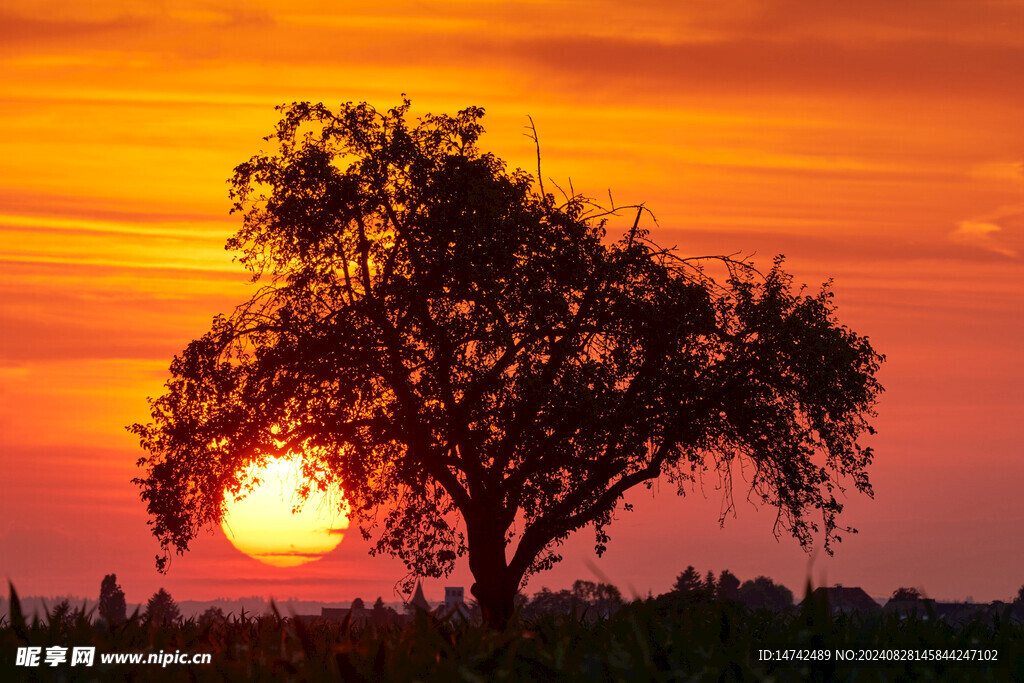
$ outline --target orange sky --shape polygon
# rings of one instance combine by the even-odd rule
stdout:
[[[602,198],[610,187],[618,203],[646,201],[660,220],[653,237],[689,253],[787,254],[790,270],[812,286],[835,276],[840,317],[887,355],[873,474],[877,498],[850,498],[844,519],[862,532],[839,546],[834,560],[806,556],[792,540],[771,537],[772,513],[743,503],[721,531],[714,488],[680,500],[666,483],[660,496],[634,495],[637,511],[612,525],[610,551],[596,562],[586,532],[570,543],[564,564],[531,582],[530,591],[600,574],[631,593],[664,592],[681,568],[730,569],[743,580],[765,573],[799,591],[805,579],[861,586],[878,597],[910,584],[938,598],[1006,599],[1024,582],[1022,422],[1024,310],[1024,3],[1010,0],[943,0],[932,3],[812,3],[790,0],[599,2],[412,1],[362,7],[340,2],[91,2],[8,0],[0,11],[0,569],[23,593],[96,595],[104,573],[116,572],[131,601],[143,600],[162,584],[180,599],[254,594],[329,599],[390,597],[403,568],[395,561],[369,558],[355,533],[323,560],[289,570],[266,567],[237,553],[216,528],[160,577],[138,492],[129,482],[141,452],[122,426],[147,418],[145,397],[159,393],[171,356],[251,291],[222,245],[235,227],[226,194],[231,169],[263,146],[281,102],[365,100],[385,108],[408,92],[416,112],[452,112],[471,104],[486,107],[484,148],[532,171],[533,144],[520,133],[530,113],[540,132],[546,175]],[[466,571],[430,586],[470,584]]]

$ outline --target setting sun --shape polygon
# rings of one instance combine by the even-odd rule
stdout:
[[[257,476],[261,483],[243,499],[237,499],[226,493],[227,508],[222,524],[226,537],[241,552],[261,562],[278,567],[293,567],[318,559],[335,548],[340,542],[349,523],[346,513],[339,502],[340,496],[337,492],[327,493],[313,490],[303,503],[299,491],[301,484],[301,459],[276,459],[259,468],[253,466],[248,473],[250,477]],[[293,508],[301,502],[301,508],[293,513]]]

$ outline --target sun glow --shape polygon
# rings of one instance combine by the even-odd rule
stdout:
[[[226,491],[227,507],[222,525],[226,538],[241,552],[261,562],[278,567],[292,567],[319,559],[334,549],[341,541],[349,522],[339,491],[328,492],[312,491],[306,500],[302,501],[299,490],[303,482],[300,458],[287,459],[282,458],[269,461],[265,466],[251,466],[247,475],[260,478],[260,484],[242,499],[236,499]],[[293,513],[293,508],[301,503],[301,508]]]

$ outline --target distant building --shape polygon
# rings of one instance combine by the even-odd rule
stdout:
[[[890,599],[883,608],[886,613],[895,613],[902,619],[911,616],[915,616],[923,620],[929,619],[931,615],[937,615],[936,608],[936,600],[927,598],[919,598],[917,599]]]
[[[845,613],[868,613],[880,611],[882,607],[860,587],[846,587],[838,585],[831,587],[820,587],[814,590],[811,594],[812,599],[818,600],[825,599],[832,614]]]
[[[460,586],[458,587],[445,587],[445,600],[443,608],[443,616],[453,616],[457,613],[463,617],[469,617],[469,611],[464,600],[464,588]]]
[[[1013,620],[1012,609],[1008,604],[999,601],[988,603],[979,604],[968,601],[963,603],[938,602],[934,603],[934,611],[937,617],[950,624],[961,626],[975,621],[990,624],[997,618]]]
[[[327,608],[325,607],[321,609],[321,618],[325,620],[341,622],[347,619],[349,624],[353,626],[365,626],[369,619],[369,610],[365,609],[365,604],[361,598],[357,598],[351,602],[350,608]]]
[[[408,604],[414,609],[427,611],[430,612],[430,607],[423,593],[421,581],[420,583],[418,580],[413,597]]]
[[[377,627],[406,624],[409,618],[399,614],[394,609],[384,605],[382,599],[378,598],[372,609],[365,607],[365,603],[358,598],[349,608],[321,608],[321,614],[319,618],[326,621],[343,622],[347,619],[350,626],[364,627],[371,624]]]
[[[332,608],[322,607],[320,618],[331,621],[343,621],[350,611],[348,608]]]

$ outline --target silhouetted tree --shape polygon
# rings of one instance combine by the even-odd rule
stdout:
[[[209,606],[200,616],[198,622],[200,626],[207,627],[218,625],[222,625],[226,623],[227,619],[222,609],[216,606]]]
[[[57,603],[48,614],[48,624],[52,626],[59,626],[65,629],[72,627],[76,619],[77,615],[76,611],[71,605],[69,600],[65,598]]]
[[[148,601],[144,616],[149,623],[159,625],[167,625],[178,621],[181,617],[179,609],[170,595],[164,588],[160,588]]]
[[[741,583],[739,579],[728,570],[723,570],[719,576],[716,594],[716,598],[724,600],[739,600],[739,590]]]
[[[582,606],[569,590],[552,591],[545,586],[523,606],[522,613],[525,618],[532,619],[545,615],[558,614],[573,614],[581,611]]]
[[[351,602],[350,606],[350,610],[361,610],[365,609],[365,605],[364,601],[360,598],[356,598]]]
[[[580,579],[572,583],[572,590],[553,591],[544,587],[530,599],[521,601],[521,613],[527,618],[536,618],[545,614],[572,614],[576,616],[587,615],[593,617],[610,615],[623,605],[623,595],[617,588],[609,584],[598,584]]]
[[[866,469],[873,454],[859,444],[881,388],[874,377],[882,359],[864,338],[837,323],[829,289],[813,295],[794,289],[778,258],[767,275],[731,258],[684,258],[651,242],[637,217],[619,239],[606,238],[606,224],[622,209],[601,210],[581,196],[556,197],[534,189],[534,178],[477,149],[482,108],[407,122],[408,102],[381,114],[367,104],[344,104],[339,112],[307,103],[288,105],[274,135],[278,153],[258,155],[236,168],[231,193],[243,226],[227,244],[263,286],[232,314],[215,317],[212,329],[173,360],[166,394],[151,403],[153,423],[133,427],[148,455],[139,461],[146,475],[136,480],[165,554],[185,551],[201,527],[221,520],[225,494],[245,491],[246,465],[274,456],[303,453],[311,488],[342,482],[353,519],[376,541],[373,551],[398,555],[416,576],[443,576],[466,553],[476,582],[471,589],[491,626],[505,623],[523,578],[560,560],[553,548],[575,530],[591,525],[601,554],[608,540],[606,529],[627,490],[664,476],[684,488],[708,470],[718,471],[731,502],[730,469],[746,462],[753,494],[779,510],[779,526],[808,546],[821,523],[826,551],[838,537],[836,489],[845,476],[860,492],[871,493]],[[703,264],[719,266],[724,278],[715,282]]]
[[[697,599],[703,597],[704,591],[704,586],[698,571],[691,565],[678,575],[673,586],[674,591],[685,597]]]
[[[586,580],[576,580],[573,585],[572,593],[578,600],[591,604],[606,600],[621,602],[622,598],[620,591],[616,586],[605,583],[597,583]]]
[[[585,580],[576,580],[573,585],[572,595],[579,605],[583,606],[587,613],[594,616],[606,617],[616,612],[623,602],[621,593],[616,586],[605,583],[597,583]]]
[[[1024,603],[1024,584],[1019,589],[1016,597],[1014,602],[1019,603]]]
[[[117,582],[116,574],[110,574],[105,576],[101,583],[101,588],[98,603],[99,615],[109,624],[115,624],[123,622],[126,618],[126,601],[124,592]]]
[[[910,587],[900,587],[893,592],[891,600],[896,601],[913,601],[920,600],[922,596],[918,589]]]
[[[383,602],[382,597],[378,597],[373,605],[371,615],[371,622],[376,625],[385,625],[388,621],[388,617],[386,608]]]
[[[703,589],[706,596],[710,599],[714,599],[717,594],[717,586],[713,571],[708,570],[703,583]]]
[[[769,577],[760,576],[752,580],[748,580],[740,586],[738,594],[740,600],[752,609],[768,609],[776,611],[787,611],[793,607],[794,601],[792,592],[783,585],[774,583]]]

